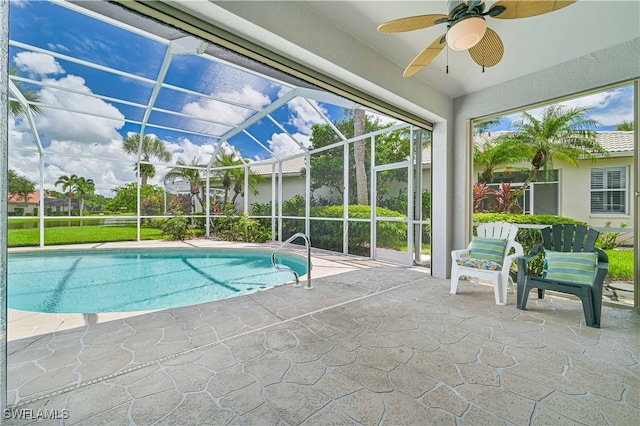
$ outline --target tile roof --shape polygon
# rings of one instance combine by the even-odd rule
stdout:
[[[301,170],[305,168],[305,155],[300,155],[290,158],[283,158],[282,164],[282,168],[283,174],[299,174]],[[272,171],[272,164],[276,163],[276,172],[280,171],[277,160],[272,162],[261,162],[255,165],[250,165],[251,172],[256,174],[263,175],[271,175]]]
[[[26,201],[21,197],[13,195],[9,195],[8,200],[8,202],[13,203],[39,203],[40,197],[40,191],[36,191],[30,194],[29,194],[28,198]]]
[[[597,132],[597,139],[601,146],[609,152],[628,152],[633,153],[634,149],[634,131],[609,131],[607,132]]]

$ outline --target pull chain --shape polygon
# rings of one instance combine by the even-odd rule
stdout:
[[[446,74],[450,73],[449,72],[449,66],[448,62],[449,56],[449,49],[447,44],[446,57]]]

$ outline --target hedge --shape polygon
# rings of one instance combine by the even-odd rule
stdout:
[[[342,227],[342,222],[312,220],[310,238],[312,246],[334,251],[341,252],[343,248]],[[406,244],[407,232],[407,222],[401,222],[379,221],[377,228],[377,247],[396,248]],[[366,256],[370,255],[370,224],[366,222],[353,222],[349,223],[348,241],[350,253]],[[321,206],[311,208],[310,216],[324,218],[342,218],[344,214],[344,206]],[[370,219],[371,207],[366,205],[349,205],[349,219]],[[403,214],[381,207],[377,207],[376,215],[382,217],[407,217]]]

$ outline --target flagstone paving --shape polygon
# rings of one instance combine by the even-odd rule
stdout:
[[[640,421],[640,319],[637,311],[604,305],[601,329],[586,328],[579,300],[548,295],[540,301],[532,297],[527,311],[516,310],[514,295],[509,295],[507,306],[495,306],[492,286],[461,283],[459,294],[449,295],[449,280],[432,278],[423,270],[314,251],[313,290],[283,286],[227,300],[168,310],[117,316],[96,315],[78,318],[10,312],[8,383],[11,417],[5,424],[43,423],[48,424],[101,424],[324,425],[331,424],[382,425],[469,424],[544,425],[548,424],[635,425]],[[43,317],[54,329],[44,332]],[[64,418],[44,420],[53,414]]]

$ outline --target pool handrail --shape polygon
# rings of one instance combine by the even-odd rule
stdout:
[[[306,248],[307,268],[307,284],[305,289],[309,290],[314,288],[311,285],[311,261],[310,252],[311,246],[310,241],[308,237],[305,233],[299,232],[290,237],[273,251],[271,257],[272,263],[275,268],[279,270],[289,270],[294,274],[295,278],[295,282],[294,287],[298,287],[301,285],[299,281],[299,276],[297,272],[293,269],[285,265],[278,265],[276,262],[276,253],[285,246],[293,241],[298,238],[303,238],[305,243]]]

